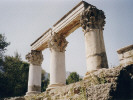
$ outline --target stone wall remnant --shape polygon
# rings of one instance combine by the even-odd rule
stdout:
[[[119,57],[120,64],[126,66],[124,65],[133,64],[133,45],[128,45],[130,46],[127,46],[118,50],[117,52]]]

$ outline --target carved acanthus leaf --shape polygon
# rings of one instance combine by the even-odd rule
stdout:
[[[103,11],[102,10],[98,10],[97,8],[93,6],[89,6],[87,9],[82,12],[80,21],[81,27],[87,32],[91,30],[89,29],[102,29],[102,31],[105,24],[105,18],[106,18]]]
[[[26,60],[29,60],[27,61],[34,65],[41,65],[43,60],[43,56],[41,51],[31,50],[31,52],[26,55]]]
[[[64,52],[66,47],[68,43],[65,38],[65,36],[55,33],[54,34],[50,40],[49,39],[48,47],[51,49],[53,49],[59,52]]]

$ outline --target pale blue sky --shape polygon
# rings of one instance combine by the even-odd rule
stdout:
[[[8,50],[6,54],[13,55],[15,51],[18,51],[21,55],[23,60],[25,60],[25,56],[30,50],[30,44],[35,40],[49,28],[55,23],[64,15],[82,0],[0,0],[0,33],[4,33],[7,38],[7,40],[12,43],[11,44],[8,48]],[[118,56],[116,52],[119,48],[132,44],[133,44],[133,0],[87,0],[85,1],[89,3],[104,11],[106,16],[106,23],[104,33],[104,38],[107,54],[109,66],[114,65],[118,65]],[[76,71],[81,75],[85,76],[84,75],[86,71],[85,51],[84,42],[84,38],[83,33],[81,28],[79,28],[68,37],[67,39],[69,43],[67,48],[66,49],[66,70],[69,71]],[[42,66],[48,73],[49,71],[49,62],[50,60],[49,49],[45,49],[47,50],[43,51],[44,56],[44,60]]]

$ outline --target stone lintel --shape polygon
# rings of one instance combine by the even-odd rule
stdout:
[[[68,36],[74,31],[81,26],[84,30],[88,31],[88,29],[90,29],[94,27],[95,28],[99,28],[103,29],[103,27],[105,23],[104,18],[105,20],[104,12],[101,10],[99,10],[94,6],[84,1],[82,1],[71,10],[66,14],[58,21],[54,24],[52,28],[49,29],[43,34],[35,41],[31,44],[31,50],[37,50],[41,51],[47,48],[48,48],[48,42],[51,37],[54,33],[55,31],[57,34],[61,34],[65,36],[66,37]],[[83,14],[84,11],[89,14],[89,17],[85,16],[85,13]]]
[[[68,16],[70,15],[68,14],[70,14],[77,8],[82,4],[84,4],[84,7],[86,8],[89,7],[87,6],[91,4],[86,3],[88,2],[82,1],[78,4],[66,14],[58,21],[52,26],[56,26],[58,24],[64,19]]]
[[[30,45],[32,46],[33,45],[39,40],[47,33],[52,29],[50,28],[45,32],[38,38]]]
[[[44,33],[42,33],[44,34],[40,36],[36,41],[31,44],[31,50],[34,50],[41,51],[48,47],[47,42],[51,36],[52,34],[52,29],[51,28],[49,29]]]
[[[51,28],[42,35],[34,42],[31,45],[31,50],[43,50],[47,48],[48,46],[48,41],[54,33],[55,32],[59,34],[61,34],[67,37],[69,35],[78,28],[80,27],[80,16],[83,11],[89,7],[87,6],[93,6],[83,1],[82,1],[77,5],[65,15],[58,21],[56,21],[58,22],[54,24],[52,28]]]

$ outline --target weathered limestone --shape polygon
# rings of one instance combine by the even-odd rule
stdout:
[[[86,55],[87,66],[87,70],[88,72],[91,71],[102,68],[108,68],[108,64],[106,54],[104,42],[103,35],[103,29],[105,22],[105,16],[103,11],[102,10],[98,10],[96,7],[92,6],[88,7],[81,15],[81,20],[80,18],[81,25],[83,29],[85,38]]]
[[[48,89],[53,88],[60,86],[62,86],[66,84],[66,77],[65,62],[65,49],[67,45],[68,42],[66,41],[65,37],[56,33],[54,33],[54,35],[52,37],[49,42],[49,45],[48,45],[50,49],[51,53],[50,58],[51,56],[50,63],[50,86],[49,84]]]
[[[79,82],[74,83],[61,87],[54,89],[48,90],[50,91],[45,91],[45,92],[39,95],[28,98],[28,100],[30,99],[30,100],[34,99],[32,100],[132,100],[133,98],[133,64],[126,66],[118,66],[113,68],[107,69],[106,68],[100,69],[94,72],[90,72],[89,75],[89,77],[85,80],[83,80]]]
[[[93,5],[87,3],[87,2],[82,1],[77,5],[65,15],[55,24],[54,24],[52,28],[51,28],[47,31],[33,43],[31,45],[31,49],[34,50],[43,50],[48,47],[48,41],[54,34],[55,31],[58,35],[65,35],[65,37],[69,36],[72,32],[81,26],[83,28],[85,37],[86,54],[87,70],[88,71],[90,71],[102,68],[108,68],[108,64],[106,54],[104,42],[103,35],[103,29],[105,22],[105,16],[103,11],[102,10],[98,10],[95,6],[91,6]]]
[[[26,93],[27,97],[29,95],[36,94],[41,92],[41,70],[42,72],[41,64],[43,60],[43,56],[41,51],[38,51],[32,50],[30,54],[29,52],[26,56],[26,58],[30,64],[29,71],[28,87],[28,92]]]
[[[56,32],[58,34],[64,34],[62,35],[68,36],[74,31],[78,28],[80,27],[80,14],[89,6],[91,5],[86,2],[82,1],[78,4],[66,14],[51,27],[53,28],[50,28],[44,33],[35,41],[31,44],[31,49],[34,50],[40,50],[38,51],[42,50],[41,51],[47,48],[49,37],[50,39],[53,34],[52,33]]]
[[[65,85],[66,81],[65,83],[66,78],[65,75],[66,74],[65,67],[65,49],[68,43],[65,38],[71,34],[74,31],[81,26],[83,28],[85,35],[86,56],[87,68],[87,72],[93,71],[102,68],[108,68],[107,58],[106,55],[104,43],[103,34],[103,27],[105,23],[105,17],[103,11],[99,10],[95,7],[90,4],[89,4],[86,2],[82,1],[77,5],[52,26],[52,28],[50,28],[44,33],[35,41],[31,44],[31,50],[34,50],[41,51],[47,48],[50,48],[51,53],[50,66],[50,84],[48,89],[57,87]],[[40,69],[36,67],[32,67],[29,69],[31,70],[37,68],[38,71]],[[33,74],[30,74],[34,72],[30,71],[29,75],[29,76]],[[35,83],[33,82],[33,84],[29,83],[32,87]],[[33,64],[31,64],[31,66],[35,65]],[[27,90],[31,91],[30,89]]]
[[[133,45],[130,45],[128,46],[120,49],[116,52],[120,55],[117,56],[119,56],[120,64],[125,66],[131,64],[133,64]]]

